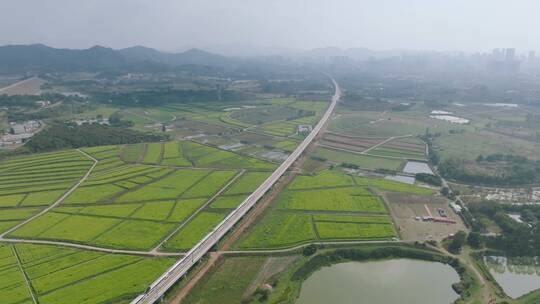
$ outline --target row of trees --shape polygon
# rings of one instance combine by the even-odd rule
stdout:
[[[92,100],[102,103],[110,103],[118,105],[132,106],[151,105],[158,105],[174,103],[221,101],[233,101],[244,100],[249,97],[239,92],[228,90],[185,90],[163,89],[137,91],[123,92],[92,92]]]
[[[540,255],[540,231],[539,227],[540,217],[540,207],[532,205],[505,205],[490,201],[486,201],[475,204],[469,204],[469,210],[475,219],[472,223],[472,227],[473,233],[477,234],[488,231],[488,227],[489,223],[494,223],[502,230],[499,235],[492,236],[482,235],[479,241],[484,244],[489,248],[502,251],[511,256],[536,256]],[[511,218],[507,213],[516,213],[521,215],[520,217],[523,222],[523,224]]]
[[[531,184],[540,180],[540,162],[527,160],[526,158],[520,157],[514,157],[512,162],[504,166],[505,173],[497,175],[478,174],[470,172],[465,165],[465,161],[455,158],[448,159],[441,162],[438,167],[440,174],[447,178],[458,180],[468,183],[477,184],[499,186],[514,186],[518,185]]]
[[[78,126],[73,124],[67,124],[60,122],[55,122],[34,136],[21,148],[22,152],[42,152],[63,149],[106,145],[127,144],[145,142],[153,142],[166,139],[166,136],[162,135],[149,134],[125,128],[117,128],[104,125],[94,124],[87,124]]]

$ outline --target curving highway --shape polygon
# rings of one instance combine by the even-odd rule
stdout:
[[[235,225],[278,180],[291,166],[312,142],[331,116],[341,96],[341,91],[336,81],[332,79],[335,90],[331,103],[321,119],[309,134],[289,157],[248,197],[218,225],[197,244],[182,258],[173,265],[162,275],[148,287],[145,293],[140,295],[131,302],[131,304],[151,304],[159,300],[171,286],[187,273],[191,267],[195,264]]]

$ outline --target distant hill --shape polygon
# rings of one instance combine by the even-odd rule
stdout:
[[[93,71],[137,69],[151,70],[189,65],[220,67],[232,67],[236,60],[200,50],[194,49],[181,53],[165,53],[154,49],[138,46],[119,50],[98,46],[87,49],[59,49],[46,46],[42,44],[35,44],[31,45],[16,45],[0,46],[0,73],[21,72],[79,71]]]
[[[193,49],[180,53],[167,53],[158,51],[154,49],[141,46],[136,46],[119,50],[120,54],[124,55],[127,59],[135,62],[140,61],[149,61],[163,64],[176,66],[185,65],[196,65],[219,66],[229,66],[233,61],[232,59],[197,49]]]

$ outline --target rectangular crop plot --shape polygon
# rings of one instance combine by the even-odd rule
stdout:
[[[130,301],[137,294],[144,292],[145,288],[173,263],[175,259],[163,258],[146,258],[132,255],[112,254],[53,246],[42,245],[18,244],[15,245],[23,266],[31,282],[39,303],[52,304],[95,303],[113,303]],[[12,270],[7,272],[0,268],[0,303],[11,303],[30,304],[32,301],[29,294],[25,293],[26,287],[22,273],[18,272],[15,257],[11,255]],[[10,257],[3,254],[11,252],[10,247],[0,247],[0,262]],[[5,288],[1,283],[5,281],[10,285],[9,289]],[[15,284],[20,284],[20,288],[16,290]]]
[[[321,214],[315,214],[312,219],[317,222],[339,222],[362,223],[372,223],[391,224],[392,222],[388,216],[378,216],[374,215],[370,216],[348,215]]]
[[[404,162],[404,160],[378,157],[374,156],[364,155],[342,151],[330,149],[322,148],[318,147],[314,152],[314,156],[325,159],[331,162],[338,164],[346,163],[353,164],[361,168],[370,170],[381,169],[395,170],[395,171],[399,170]]]
[[[101,216],[126,217],[129,217],[136,210],[141,207],[141,204],[110,204],[106,205],[98,205],[85,207],[78,212],[79,214],[83,214]]]
[[[220,196],[218,197],[212,202],[210,206],[211,208],[220,209],[233,209],[235,208],[243,202],[247,196],[246,194],[239,194],[241,195],[225,196]]]
[[[23,194],[15,194],[17,195],[12,195],[0,196],[0,207],[13,207],[18,205],[23,199],[27,195]]]
[[[120,151],[120,150],[119,146],[100,146],[98,147],[86,148],[82,150],[95,158],[99,160],[109,159],[114,158],[118,158]]]
[[[16,225],[16,224],[20,222],[21,221],[1,221],[0,224],[0,233],[1,233],[8,230],[12,227]]]
[[[183,301],[188,304],[199,303],[241,303],[243,296],[256,278],[267,259],[266,257],[231,257],[225,259],[212,274],[207,280],[203,281],[194,288],[187,296]]]
[[[217,192],[235,175],[236,171],[215,171],[204,177],[201,181],[200,181],[181,195],[184,198],[207,197],[211,196]]]
[[[184,142],[183,144],[184,154],[188,156],[198,167],[227,168],[259,169],[268,170],[275,168],[274,164],[254,158],[245,156],[211,147],[191,142]]]
[[[239,194],[244,194],[251,193],[255,190],[269,177],[270,173],[266,172],[249,172],[245,173],[239,178],[226,190],[224,194],[228,195]]]
[[[243,240],[240,245],[241,248],[265,248],[284,247],[298,244],[317,239],[313,230],[310,215],[304,214],[292,214],[281,212],[273,212],[266,215],[259,224],[258,224],[251,230],[246,239]]]
[[[293,141],[285,140],[286,141],[281,141],[274,144],[273,145],[274,148],[280,149],[285,151],[290,152],[294,151],[295,149],[298,145],[298,143]]]
[[[174,206],[175,202],[173,201],[162,201],[158,202],[150,202],[146,203],[133,214],[132,218],[152,220],[164,220],[168,217],[171,210]]]
[[[108,247],[146,250],[150,249],[166,236],[169,231],[174,227],[174,224],[139,220],[126,220],[119,225],[97,237],[92,243],[99,245]]]
[[[127,193],[119,197],[120,198],[116,201],[123,202],[153,200],[170,199],[175,199],[210,172],[203,170],[179,170],[161,179],[149,184],[142,188]]]
[[[315,225],[321,239],[361,239],[388,238],[396,236],[392,224],[370,223],[350,223],[328,222],[316,222]]]
[[[38,209],[36,208],[10,208],[8,209],[2,209],[0,212],[0,220],[18,220],[25,219],[30,217],[34,214],[37,213]]]
[[[136,295],[142,293],[149,285],[154,280],[169,267],[174,263],[174,259],[141,259],[140,261],[114,270],[102,273],[87,280],[82,280],[51,292],[40,296],[39,299],[41,304],[55,304],[59,303],[63,304],[82,303],[103,303],[116,302],[122,299],[129,301]]]
[[[67,192],[67,189],[63,190],[53,190],[49,191],[33,192],[29,193],[26,197],[22,202],[21,206],[33,206],[46,205],[50,205],[60,198],[63,194]]]
[[[47,212],[28,223],[19,228],[9,235],[13,237],[28,238],[34,238],[45,231],[50,227],[59,223],[71,215],[67,214],[62,214],[51,212]]]
[[[224,219],[226,215],[221,213],[203,212],[199,214],[168,241],[163,247],[167,250],[188,250],[210,232],[220,222]]]
[[[292,190],[301,189],[324,188],[331,187],[346,186],[350,186],[354,185],[353,181],[351,177],[342,173],[335,171],[331,171],[327,170],[320,173],[314,176],[297,176],[291,183],[287,188]]]
[[[205,198],[198,198],[196,199],[184,199],[177,201],[173,210],[168,219],[168,221],[179,222],[183,221],[204,204],[208,200]]]
[[[435,192],[431,189],[407,184],[383,179],[379,179],[362,177],[354,176],[355,181],[358,185],[374,187],[384,191],[396,192],[400,192],[421,195],[431,195]]]
[[[131,163],[135,163],[139,161],[141,159],[141,155],[144,151],[145,147],[144,144],[137,144],[133,145],[129,145],[125,147],[122,153],[122,157],[124,161]]]
[[[370,151],[369,152],[370,155],[387,156],[392,157],[398,157],[410,159],[425,159],[425,154],[421,152],[411,151],[406,149],[394,148],[383,146],[382,146]]]
[[[0,246],[0,251],[3,255],[2,261],[4,266],[0,270],[0,303],[31,303],[31,296],[25,282],[23,274],[20,271],[15,257],[12,253],[11,246]]]
[[[40,234],[35,237],[46,239],[58,239],[82,242],[88,242],[100,234],[106,231],[122,221],[118,219],[93,217],[89,216],[73,215],[50,227]],[[29,225],[33,224],[31,221]]]
[[[161,161],[162,148],[162,144],[160,143],[149,143],[151,144],[147,144],[146,151],[145,155],[143,159],[143,163],[148,164],[159,164]]]
[[[286,209],[322,211],[336,211],[359,212],[365,212],[386,213],[386,210],[378,197],[372,195],[365,189],[357,187],[349,188],[336,188],[320,190],[306,191],[287,191],[283,192],[279,199],[278,207]]]
[[[65,204],[75,204],[73,203],[83,204],[94,203],[105,200],[116,194],[126,191],[125,189],[114,185],[109,185],[104,185],[82,187],[78,188],[67,197],[64,201]]]
[[[164,154],[162,162],[163,165],[187,167],[192,165],[190,161],[184,157],[182,149],[182,145],[178,142],[174,141],[172,142],[168,142],[164,144]]]
[[[81,263],[69,267],[56,269],[53,273],[43,275],[32,279],[32,284],[38,294],[42,294],[88,278],[95,275],[112,269],[140,261],[141,258],[137,257],[120,255],[100,255],[102,256],[95,257],[88,261],[81,261]],[[49,267],[46,263],[30,268],[31,271],[40,271],[40,268]]]

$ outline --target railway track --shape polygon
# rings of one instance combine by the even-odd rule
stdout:
[[[341,96],[341,91],[336,81],[332,79],[335,91],[329,106],[321,119],[306,138],[302,142],[276,170],[249,196],[217,226],[179,260],[173,265],[147,288],[146,292],[140,295],[131,302],[131,304],[151,304],[160,300],[169,288],[182,277],[234,226],[257,202],[277,181],[291,166],[312,142],[330,118]]]

